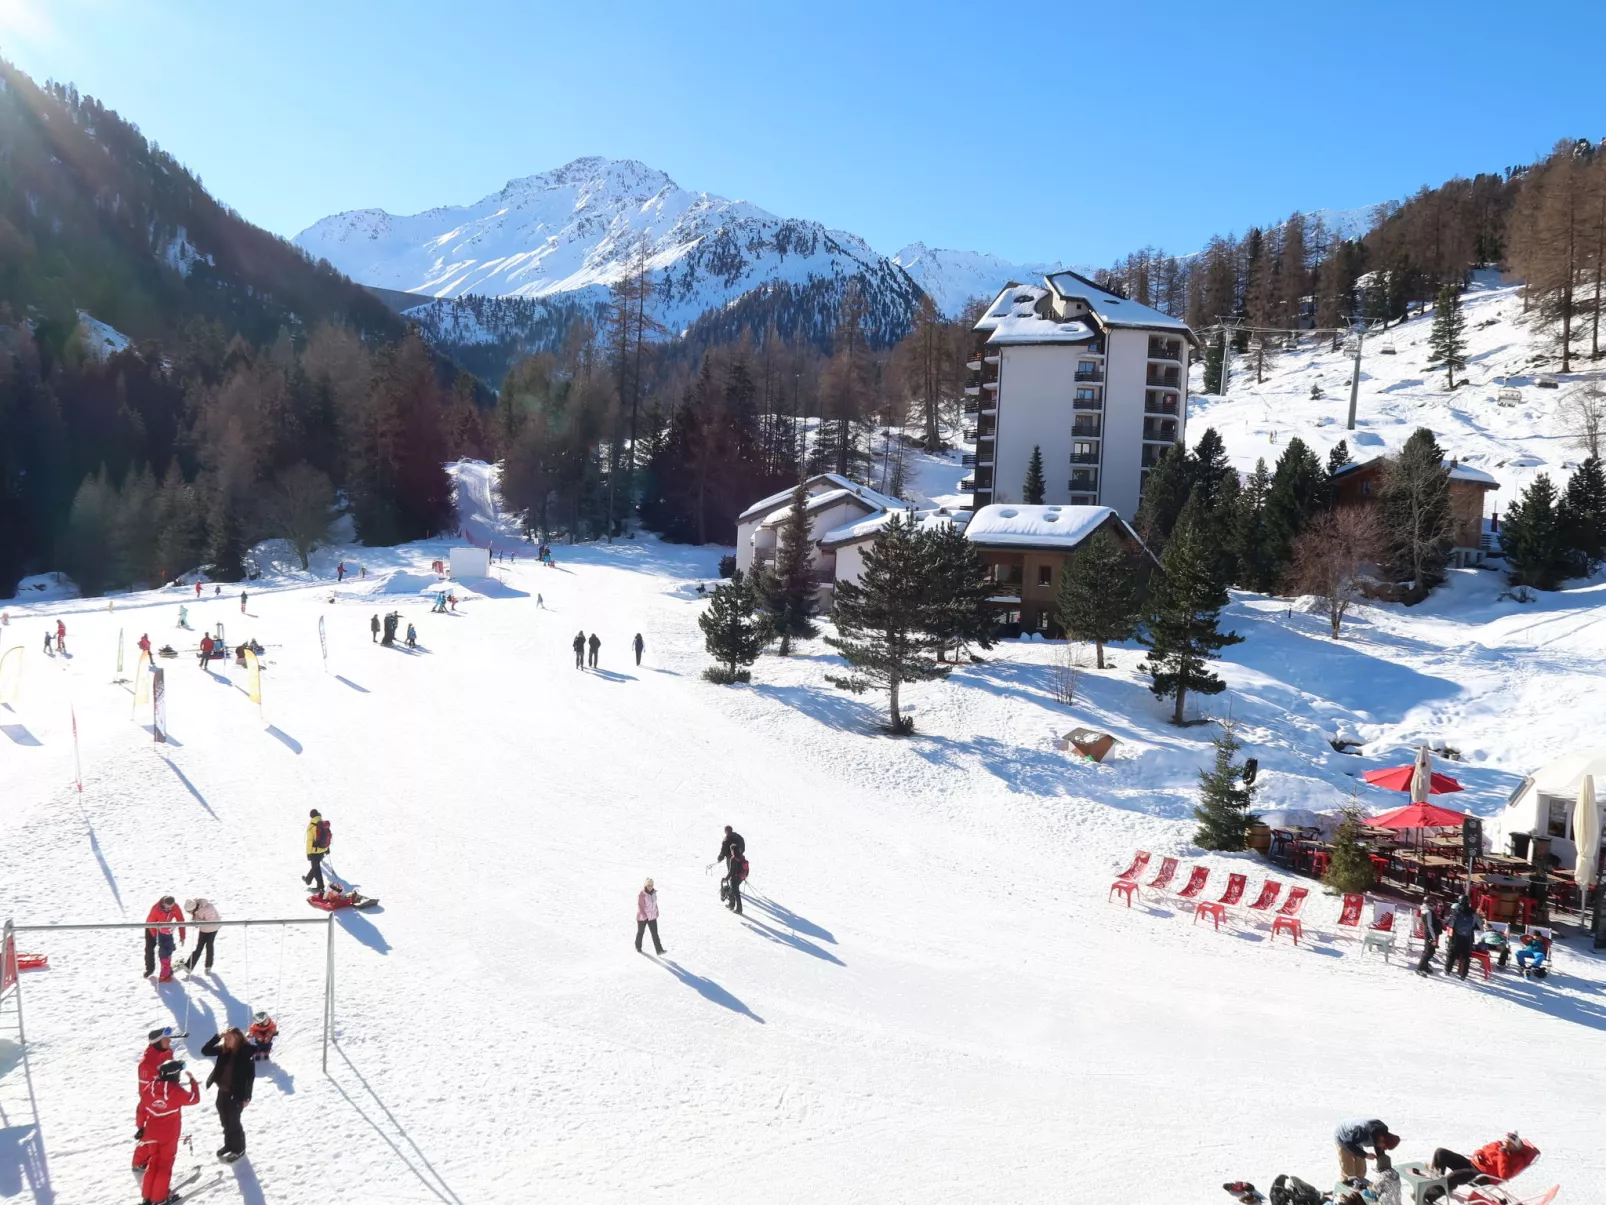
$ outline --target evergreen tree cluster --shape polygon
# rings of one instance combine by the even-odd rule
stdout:
[[[1592,575],[1606,560],[1606,473],[1599,458],[1590,456],[1574,472],[1559,493],[1548,474],[1539,474],[1507,512],[1499,535],[1511,583],[1546,590],[1557,589],[1565,579]]]

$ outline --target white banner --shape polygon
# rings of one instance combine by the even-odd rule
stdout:
[[[78,733],[76,722],[75,708],[70,707],[71,722],[75,765],[75,781],[78,792],[82,792],[81,760],[79,746]]]
[[[153,720],[152,724],[154,740],[159,743],[166,743],[167,724],[165,694],[165,668],[154,666],[151,672],[152,680]]]
[[[318,622],[318,626],[324,669],[326,674],[328,671],[328,654],[325,621],[324,617],[320,616]]]

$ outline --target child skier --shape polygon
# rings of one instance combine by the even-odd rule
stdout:
[[[405,644],[409,648],[417,648],[416,629],[410,621],[407,628]]]
[[[155,970],[154,959],[159,955],[161,971],[159,982],[168,982],[173,978],[171,959],[174,952],[174,944],[171,926],[159,924],[145,929],[145,978],[151,977]],[[186,933],[183,923],[185,918],[173,896],[166,895],[153,905],[147,916],[147,922],[179,922],[179,938],[181,943],[186,940]]]
[[[277,1024],[265,1010],[258,1010],[253,1015],[253,1022],[246,1033],[252,1049],[252,1058],[256,1061],[264,1061],[271,1058],[272,1046],[278,1032]]]
[[[65,653],[65,625],[63,621],[58,619],[56,626],[56,651],[59,653]]]
[[[142,1185],[142,1205],[159,1205],[170,1200],[171,1175],[182,1130],[181,1108],[199,1103],[199,1087],[192,1073],[188,1077],[189,1084],[187,1092],[179,1086],[179,1077],[186,1067],[183,1061],[170,1059],[160,1065],[156,1078],[148,1088],[142,1100],[144,1140],[148,1154]]]

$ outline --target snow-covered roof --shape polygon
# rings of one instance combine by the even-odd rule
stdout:
[[[833,529],[825,534],[819,541],[820,547],[833,548],[871,538],[878,534],[895,515],[908,519],[910,512],[906,509],[880,511],[865,518]],[[953,525],[963,526],[969,518],[969,512],[941,508],[915,513],[913,517],[918,530],[934,530]]]
[[[966,527],[967,538],[982,546],[1053,547],[1074,548],[1111,518],[1131,535],[1130,530],[1111,507],[1103,506],[992,504],[977,509]]]
[[[810,477],[805,484],[811,494],[817,496],[822,493],[837,490],[845,490],[856,494],[876,507],[893,508],[902,508],[905,503],[836,473],[826,472]],[[788,507],[794,487],[789,487],[749,506],[737,517],[739,523],[782,507]]]
[[[1575,797],[1585,775],[1594,777],[1599,788],[1606,789],[1606,748],[1597,747],[1578,750],[1562,756],[1534,772],[1529,783],[1525,783],[1519,795],[1525,794],[1531,789],[1545,794],[1566,797]]]
[[[1182,334],[1197,347],[1197,340],[1185,321],[1129,299],[1120,298],[1074,272],[1063,271],[1046,277],[1049,285],[1060,297],[1082,300],[1103,325],[1118,327],[1155,328],[1175,331]]]
[[[1037,305],[1050,294],[1044,287],[1019,284],[1010,284],[998,294],[993,302],[975,325],[974,330],[994,330],[1004,318],[1042,320],[1037,317]]]
[[[1051,343],[1083,343],[1092,341],[1098,334],[1091,326],[1079,320],[1061,322],[1035,317],[1023,318],[1010,315],[999,319],[987,341],[988,345],[1009,345]]]
[[[1498,481],[1490,474],[1482,470],[1456,463],[1451,465],[1449,474],[1452,480],[1459,480],[1483,485],[1492,489],[1500,489]]]
[[[855,504],[865,509],[866,513],[873,513],[882,509],[878,503],[862,496],[856,490],[839,488],[810,496],[805,507],[805,513],[812,514],[842,502]],[[759,521],[759,526],[764,528],[777,527],[785,523],[790,513],[790,505],[781,505]]]

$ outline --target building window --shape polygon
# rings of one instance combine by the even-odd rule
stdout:
[[[1547,806],[1547,835],[1557,838],[1568,838],[1571,815],[1576,801],[1542,794],[1541,799]]]
[[[1037,579],[1038,586],[1045,587],[1052,585],[1052,566],[1045,564],[1038,566]]]

